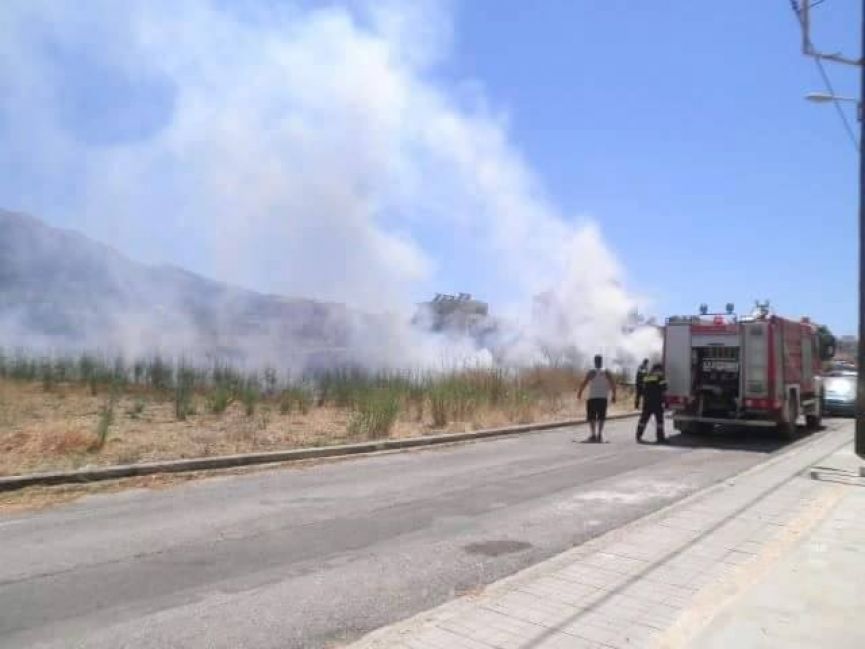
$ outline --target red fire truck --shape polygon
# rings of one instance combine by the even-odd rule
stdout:
[[[796,322],[770,314],[768,303],[759,304],[751,315],[739,318],[733,314],[733,306],[728,304],[725,314],[710,314],[704,304],[700,316],[671,317],[666,322],[664,340],[664,368],[668,384],[667,405],[673,412],[674,427],[685,433],[706,432],[716,425],[776,427],[786,436],[794,436],[799,418],[804,415],[808,428],[819,428],[822,416],[821,366],[834,354],[833,346],[822,343],[817,327],[806,318]]]

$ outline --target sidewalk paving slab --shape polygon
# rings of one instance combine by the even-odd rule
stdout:
[[[847,513],[840,523],[829,516],[852,489],[865,493],[865,489],[851,486],[859,470],[848,448],[839,452],[850,440],[849,430],[834,430],[803,440],[786,451],[745,472],[634,523],[604,535],[488,587],[482,593],[466,596],[404,621],[379,630],[351,645],[355,649],[383,649],[388,647],[510,649],[572,648],[701,647],[710,645],[688,645],[698,635],[714,628],[719,647],[733,646],[723,630],[711,626],[712,619],[743,594],[816,529],[858,537],[861,545],[865,511]],[[810,468],[817,464],[830,467],[821,472],[827,479],[812,479]],[[865,577],[865,563],[860,562],[859,572]],[[839,484],[840,475],[851,484]]]
[[[785,556],[778,561],[759,582],[736,598],[690,641],[689,646],[695,649],[719,649],[733,646],[744,649],[831,647],[835,649],[865,648],[865,628],[862,624],[862,615],[865,610],[865,480],[856,476],[859,462],[848,448],[826,460],[832,469],[812,472],[812,480],[836,486],[835,477],[845,473],[848,479],[840,488],[843,493],[834,508]],[[824,479],[827,475],[832,478],[827,483]]]

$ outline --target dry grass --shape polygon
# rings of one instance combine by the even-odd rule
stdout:
[[[338,405],[332,400],[301,407],[283,407],[280,395],[260,399],[251,415],[242,398],[231,402],[221,413],[207,406],[213,394],[199,390],[192,393],[190,410],[179,420],[174,394],[131,385],[117,394],[110,426],[101,449],[99,431],[109,396],[104,393],[96,393],[85,383],[55,383],[48,390],[41,382],[0,379],[0,475],[237,453],[339,444],[376,436],[375,432],[357,425],[357,413],[363,409],[350,398]],[[442,427],[435,427],[428,394],[393,385],[401,404],[396,419],[386,435],[397,439],[436,432],[457,432],[520,423],[553,421],[581,417],[585,406],[575,398],[578,377],[566,370],[542,369],[528,371],[517,382],[499,389],[496,379],[479,373],[462,378],[450,388],[461,399]],[[626,410],[630,395],[620,395],[619,408]],[[471,398],[463,398],[466,390]]]

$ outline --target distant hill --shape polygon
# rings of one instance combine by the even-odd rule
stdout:
[[[350,312],[345,305],[268,295],[223,284],[172,266],[148,266],[131,260],[115,250],[75,232],[51,227],[31,216],[0,210],[0,347],[24,346],[52,350],[93,348],[139,354],[158,351],[170,354],[209,355],[276,360],[317,357],[323,362],[348,344],[352,323],[365,316]]]

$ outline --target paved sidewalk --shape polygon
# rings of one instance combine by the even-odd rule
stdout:
[[[738,476],[635,523],[605,535],[493,585],[476,595],[462,598],[372,634],[351,646],[357,649],[403,648],[408,649],[552,649],[733,646],[780,646],[768,640],[764,645],[738,642],[738,627],[724,624],[724,608],[740,606],[739,597],[783,569],[778,560],[796,552],[803,539],[825,538],[829,544],[858,542],[862,537],[863,505],[853,497],[857,461],[845,447],[851,434],[847,428],[800,441],[793,448]],[[809,468],[818,464],[823,466],[812,479]],[[813,646],[784,640],[781,646]],[[752,625],[747,632],[759,634],[763,631]],[[865,578],[865,565],[857,564]],[[836,511],[840,518],[826,517]]]
[[[795,548],[778,562],[759,583],[739,597],[719,615],[690,644],[696,649],[720,649],[733,646],[744,649],[831,647],[835,649],[860,649],[865,646],[865,628],[862,623],[865,595],[865,478],[860,477],[858,469],[863,465],[849,447],[824,461],[813,472],[813,479],[842,486],[844,492],[839,503]]]

